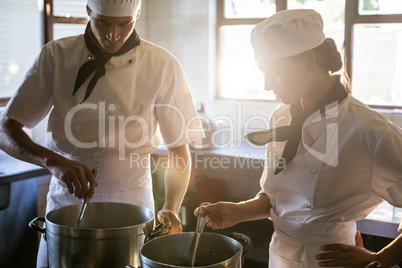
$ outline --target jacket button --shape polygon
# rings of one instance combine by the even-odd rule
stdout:
[[[307,203],[304,205],[304,208],[308,209],[310,212],[313,208],[313,206],[311,204]]]
[[[88,55],[88,59],[91,60],[92,59],[92,55]]]
[[[131,64],[133,61],[131,58],[128,62]]]
[[[318,172],[318,170],[316,169],[311,169],[310,172],[312,174],[317,174]]]

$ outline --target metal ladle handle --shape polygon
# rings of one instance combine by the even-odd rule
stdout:
[[[81,208],[76,222],[75,228],[79,228],[81,222],[87,207],[90,200],[89,195],[89,190],[84,196],[82,200]],[[99,168],[98,162],[95,162],[94,166],[91,171],[95,178],[96,178],[98,172],[98,168]]]
[[[196,233],[198,234],[202,233],[205,227],[206,221],[208,217],[208,213],[204,213],[202,212],[202,208],[203,206],[207,206],[211,204],[210,202],[203,202],[199,207],[199,214],[197,218]]]
[[[205,206],[212,204],[209,202],[204,202],[200,204],[199,209],[199,213],[197,218],[197,222],[195,234],[195,239],[194,250],[192,256],[191,263],[191,267],[195,267],[195,263],[197,252],[199,242],[201,234],[203,231],[205,227],[206,221],[208,217],[207,213],[203,213],[202,211],[202,207]]]

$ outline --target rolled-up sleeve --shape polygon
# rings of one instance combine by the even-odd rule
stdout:
[[[375,194],[387,201],[392,205],[398,207],[402,207],[402,152],[401,154],[402,146],[402,132],[400,128],[394,125],[390,125],[390,127],[383,132],[377,144],[373,157],[371,180],[371,185]]]
[[[50,43],[43,47],[40,53],[27,73],[20,87],[9,101],[4,111],[3,115],[15,120],[28,128],[33,128],[48,114],[53,105],[52,96],[52,91],[54,75],[54,60],[51,51],[52,51],[51,47],[52,43]]]

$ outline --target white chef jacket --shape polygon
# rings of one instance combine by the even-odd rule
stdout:
[[[314,256],[322,252],[320,246],[330,243],[341,243],[355,245],[356,221],[363,219],[379,204],[385,200],[396,207],[402,207],[402,133],[400,128],[350,95],[337,106],[333,104],[327,106],[324,113],[317,112],[308,118],[303,126],[302,138],[294,158],[281,173],[274,175],[275,167],[272,163],[278,163],[286,142],[272,142],[266,145],[266,163],[261,179],[261,192],[268,196],[272,205],[271,216],[275,230],[270,246],[270,267],[278,268],[291,267],[319,267]],[[270,120],[270,128],[289,125],[291,120],[289,105],[283,105],[274,112]]]
[[[135,178],[149,177],[149,156],[161,143],[160,132],[166,147],[174,147],[188,143],[204,136],[182,68],[174,56],[165,50],[142,39],[140,45],[119,56],[112,57],[105,65],[106,74],[99,79],[91,95],[83,104],[79,105],[84,97],[91,75],[73,97],[72,94],[78,71],[81,65],[93,57],[86,47],[83,34],[50,42],[44,46],[40,54],[27,74],[20,88],[9,102],[4,114],[31,129],[50,112],[47,134],[47,142],[48,148],[74,160],[85,162],[92,166],[95,161],[86,161],[92,159],[101,159],[100,170],[111,169],[115,171],[129,169],[131,173],[136,173]],[[97,192],[115,192],[124,189],[136,189],[140,181],[130,178],[116,180],[107,174],[105,180],[99,172]]]
[[[85,92],[92,75],[85,82],[73,97],[72,94],[79,67],[93,57],[85,45],[84,34],[50,42],[43,47],[40,54],[27,74],[21,86],[9,102],[5,110],[4,115],[15,120],[29,128],[34,128],[50,111],[47,133],[47,144],[48,148],[68,158],[87,164],[91,169],[95,162],[99,162],[99,170],[97,180],[99,184],[92,201],[104,201],[132,203],[153,209],[152,185],[149,156],[163,141],[167,147],[179,146],[204,137],[183,70],[175,57],[165,50],[142,39],[140,45],[119,56],[112,57],[105,65],[106,74],[99,79],[91,95],[83,104],[79,105],[84,98]],[[65,205],[80,202],[77,198],[69,194],[65,184],[52,176],[47,199],[47,212]],[[40,262],[38,256],[38,265],[43,265],[43,257]]]
[[[179,146],[202,137],[202,131],[190,133],[190,139],[186,139],[186,135],[180,135],[184,128],[202,129],[196,113],[186,79],[180,65],[174,56],[165,50],[143,39],[140,45],[120,56],[113,57],[105,64],[106,74],[99,79],[90,97],[80,106],[76,107],[84,98],[86,88],[92,76],[81,86],[76,95],[72,96],[73,90],[79,67],[93,57],[86,47],[83,34],[50,42],[44,46],[40,54],[27,74],[20,88],[9,102],[4,114],[31,129],[50,112],[47,143],[50,149],[72,156],[93,157],[119,157],[118,138],[117,134],[124,135],[128,143],[132,143],[137,148],[126,148],[125,155],[135,152],[139,154],[150,154],[162,143],[157,130],[158,125],[165,144],[169,147]],[[75,139],[91,148],[79,148],[69,141],[65,129],[66,119],[71,121],[71,131]],[[116,130],[120,119],[126,123],[125,133],[117,133],[108,126],[114,119]],[[145,123],[146,128],[138,127],[140,123]],[[105,131],[96,131],[103,127]],[[165,107],[172,104],[171,109]],[[78,109],[74,114],[73,108]],[[139,142],[144,137],[143,141]]]
[[[119,56],[112,57],[105,65],[106,74],[99,79],[91,95],[83,104],[79,105],[84,98],[85,92],[92,75],[85,82],[72,97],[75,82],[79,68],[93,56],[85,45],[84,34],[53,41],[45,45],[26,76],[21,86],[9,102],[5,110],[4,115],[15,120],[29,128],[34,128],[50,111],[47,133],[47,144],[48,148],[68,158],[86,164],[91,169],[95,162],[99,162],[99,170],[97,180],[99,184],[92,201],[124,202],[143,206],[153,210],[152,182],[150,168],[150,155],[163,141],[167,147],[174,147],[186,144],[204,136],[182,68],[174,56],[165,50],[143,39],[140,45]],[[47,212],[66,205],[81,202],[77,198],[69,194],[65,184],[52,176],[47,197]],[[38,266],[46,265],[46,248],[42,239],[38,257]]]

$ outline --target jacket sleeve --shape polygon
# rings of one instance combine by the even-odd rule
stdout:
[[[15,120],[20,123],[29,128],[35,127],[49,112],[53,105],[52,97],[52,93],[54,73],[54,64],[53,57],[51,52],[52,42],[42,48],[41,52],[35,60],[33,64],[27,73],[20,87],[9,101],[3,114],[3,115]]]
[[[199,119],[188,85],[185,75],[178,61],[172,56],[171,61],[169,61],[163,75],[163,84],[157,99],[155,110],[161,133],[166,147],[177,147],[205,137],[202,125]]]
[[[401,151],[402,147],[402,130],[397,126],[390,124],[389,128],[386,129],[380,138],[375,149],[373,156],[371,174],[371,186],[375,194],[387,201],[392,205],[396,207],[402,207],[402,155]]]

